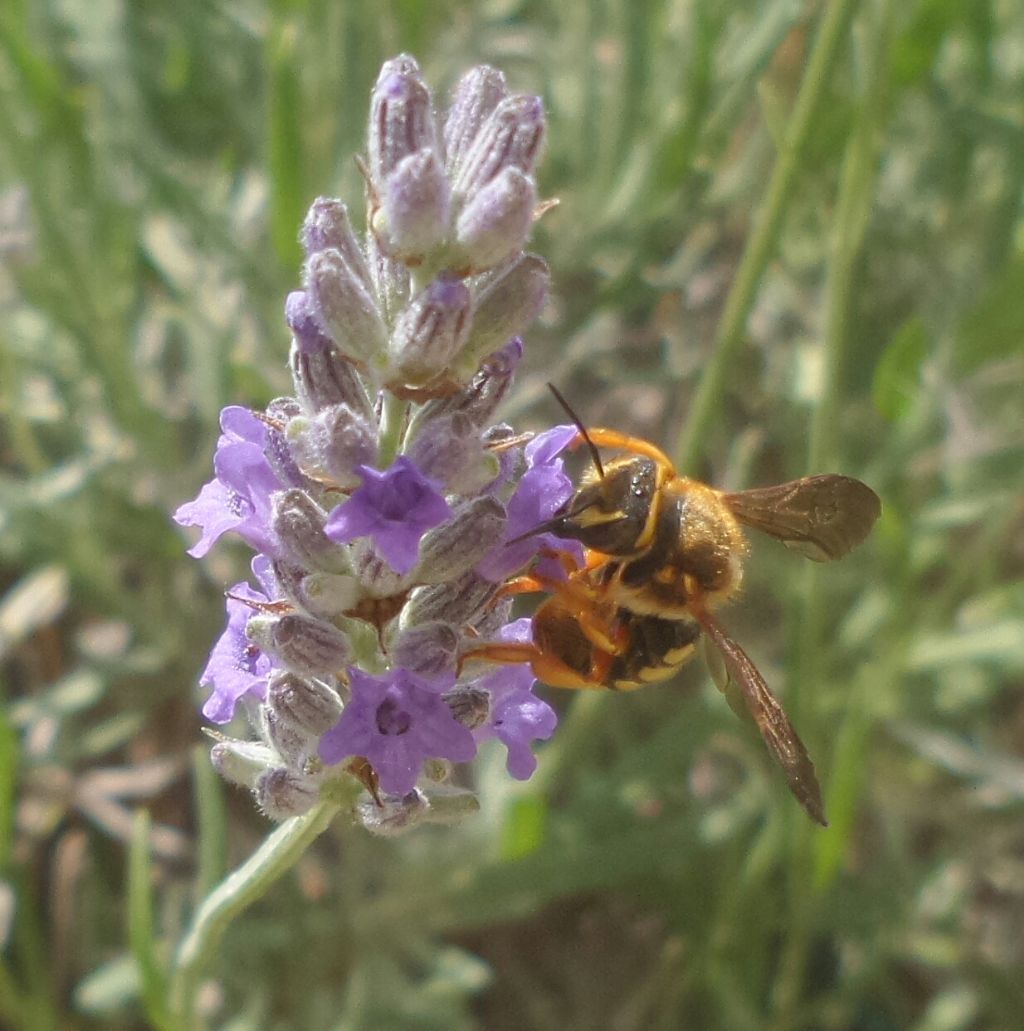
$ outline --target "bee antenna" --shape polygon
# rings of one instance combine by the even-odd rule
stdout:
[[[591,439],[584,425],[562,394],[552,383],[548,382],[547,385],[560,405],[568,415],[573,423],[577,428],[588,447],[592,460],[600,478],[604,479],[605,475],[600,456],[597,448]]]
[[[596,504],[596,501],[590,501],[558,516],[552,518],[505,542],[506,547],[519,543],[533,536],[557,529],[565,520],[570,519]]]

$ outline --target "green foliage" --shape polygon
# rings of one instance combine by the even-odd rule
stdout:
[[[1024,367],[1024,126],[1019,109],[1024,20],[1016,5],[988,0],[597,0],[593,3],[248,0],[230,5],[7,0],[0,12],[0,691],[0,1023],[21,1029],[175,1027],[183,998],[196,1000],[203,1026],[225,1028],[892,1028],[1011,1031],[1024,1024],[1021,986],[1024,622],[1021,539]],[[535,246],[552,264],[555,294],[505,414],[525,430],[559,420],[542,384],[553,378],[590,423],[618,426],[682,452],[688,470],[731,488],[831,468],[867,479],[883,498],[884,519],[856,556],[819,570],[768,542],[754,542],[744,598],[723,617],[781,694],[819,766],[832,827],[809,827],[761,749],[695,663],[677,684],[624,696],[557,697],[563,721],[530,783],[511,784],[495,751],[473,769],[483,810],[460,826],[380,841],[341,825],[293,827],[295,871],[226,913],[201,900],[268,837],[268,824],[191,757],[200,735],[194,684],[223,617],[221,591],[245,572],[241,548],[192,563],[168,514],[206,479],[222,405],[260,404],[287,390],[282,301],[298,283],[297,223],[315,195],[362,196],[357,168],[369,88],[384,57],[412,50],[436,85],[481,60],[502,66],[516,88],[543,93],[551,118],[542,192],[561,201],[541,222]]]

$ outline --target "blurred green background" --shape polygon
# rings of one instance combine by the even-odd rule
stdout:
[[[560,198],[532,244],[553,266],[553,295],[504,414],[524,430],[561,421],[542,384],[554,379],[587,420],[652,438],[679,457],[687,471],[732,488],[831,469],[863,477],[883,496],[884,516],[866,546],[836,566],[816,569],[772,542],[754,541],[746,591],[726,620],[782,697],[816,760],[833,826],[815,829],[791,799],[752,730],[735,719],[697,662],[674,684],[622,697],[548,692],[563,717],[531,783],[510,783],[498,752],[485,752],[472,771],[483,811],[464,825],[383,841],[338,824],[228,932],[201,994],[204,1026],[241,1029],[802,1029],[1015,1031],[1024,1025],[1024,134],[1024,9],[1014,0],[644,0],[447,2],[4,0],[0,14],[0,778],[0,1026],[15,1028],[132,1028],[161,1025],[160,973],[205,891],[252,852],[270,829],[246,795],[215,780],[199,728],[197,676],[223,623],[223,588],[245,574],[246,549],[226,543],[200,565],[168,514],[207,479],[222,404],[259,405],[288,390],[283,300],[299,279],[298,223],[316,194],[342,195],[358,211],[363,191],[352,157],[362,149],[369,88],[384,57],[414,52],[440,99],[463,69],[482,60],[502,67],[514,88],[543,94],[551,121],[541,194]],[[134,811],[151,813],[150,866],[135,848],[136,881],[152,887],[152,912],[125,902]]]

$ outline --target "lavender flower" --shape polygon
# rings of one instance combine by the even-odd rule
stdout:
[[[551,738],[557,723],[557,716],[552,707],[532,693],[534,679],[531,671],[523,666],[508,666],[484,676],[472,686],[489,698],[489,710],[486,718],[474,732],[474,737],[478,742],[491,738],[499,739],[508,749],[507,769],[511,776],[520,780],[528,780],[536,769],[537,761],[531,749],[531,742]],[[503,640],[516,641],[530,641],[530,619],[521,619],[507,626],[498,636]]]
[[[247,602],[266,603],[269,599],[243,582],[230,589],[227,600],[228,625],[212,650],[208,663],[200,678],[200,684],[212,687],[212,692],[203,707],[203,714],[214,723],[227,723],[233,718],[237,702],[247,696],[261,701],[265,695],[267,682],[272,666],[271,659],[246,637],[246,627],[253,610]]]
[[[408,573],[416,563],[420,541],[425,531],[439,525],[451,516],[451,509],[433,483],[424,476],[409,458],[400,455],[387,471],[380,472],[367,466],[359,466],[364,483],[348,500],[334,510],[324,526],[328,537],[339,543],[348,543],[360,537],[370,536],[381,556],[399,573]]]
[[[384,792],[401,796],[414,789],[424,759],[440,757],[461,763],[472,759],[476,750],[472,734],[454,718],[451,710],[431,682],[401,668],[381,678],[371,677],[357,670],[352,671],[351,697],[337,724],[320,739],[320,756],[330,764],[352,755],[364,755],[375,768]]]
[[[229,406],[222,411],[220,420],[223,433],[218,442],[214,457],[215,478],[204,486],[195,500],[178,507],[174,519],[183,526],[199,525],[202,529],[201,539],[188,551],[193,557],[202,558],[223,533],[233,530],[257,550],[267,553],[274,550],[273,537],[269,525],[271,493],[283,487],[268,460],[269,432],[267,426],[248,410],[238,406]]]
[[[214,747],[213,762],[226,778],[251,790],[263,811],[274,820],[300,814],[347,784],[367,789],[350,810],[371,832],[393,835],[425,821],[450,822],[474,810],[475,796],[447,779],[449,765],[472,760],[479,743],[494,738],[506,745],[510,775],[525,780],[536,767],[531,744],[553,734],[555,712],[533,693],[534,677],[525,665],[461,673],[459,656],[488,638],[524,640],[529,621],[509,624],[510,601],[500,595],[500,584],[538,558],[574,545],[529,531],[552,516],[573,491],[559,456],[575,430],[560,426],[525,447],[509,426],[491,424],[523,352],[520,336],[543,306],[549,276],[543,260],[523,252],[538,206],[533,174],[545,134],[541,100],[510,93],[500,72],[481,66],[462,77],[447,116],[437,118],[431,94],[413,58],[403,55],[385,63],[372,94],[367,148],[369,181],[366,235],[361,237],[341,200],[315,200],[302,228],[304,288],[288,295],[284,317],[293,337],[289,361],[295,397],[277,399],[262,414],[235,406],[224,409],[212,481],[176,513],[177,522],[202,530],[190,553],[201,558],[223,534],[233,531],[260,553],[252,566],[261,589],[239,583],[228,592],[228,623],[200,680],[211,689],[203,714],[219,724],[245,712],[260,740],[223,739]]]

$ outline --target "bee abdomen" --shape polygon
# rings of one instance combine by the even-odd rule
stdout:
[[[668,620],[653,616],[634,616],[630,617],[631,646],[627,652],[615,658],[609,673],[609,686],[618,690],[631,690],[669,679],[692,657],[700,634],[700,626],[693,619]]]

